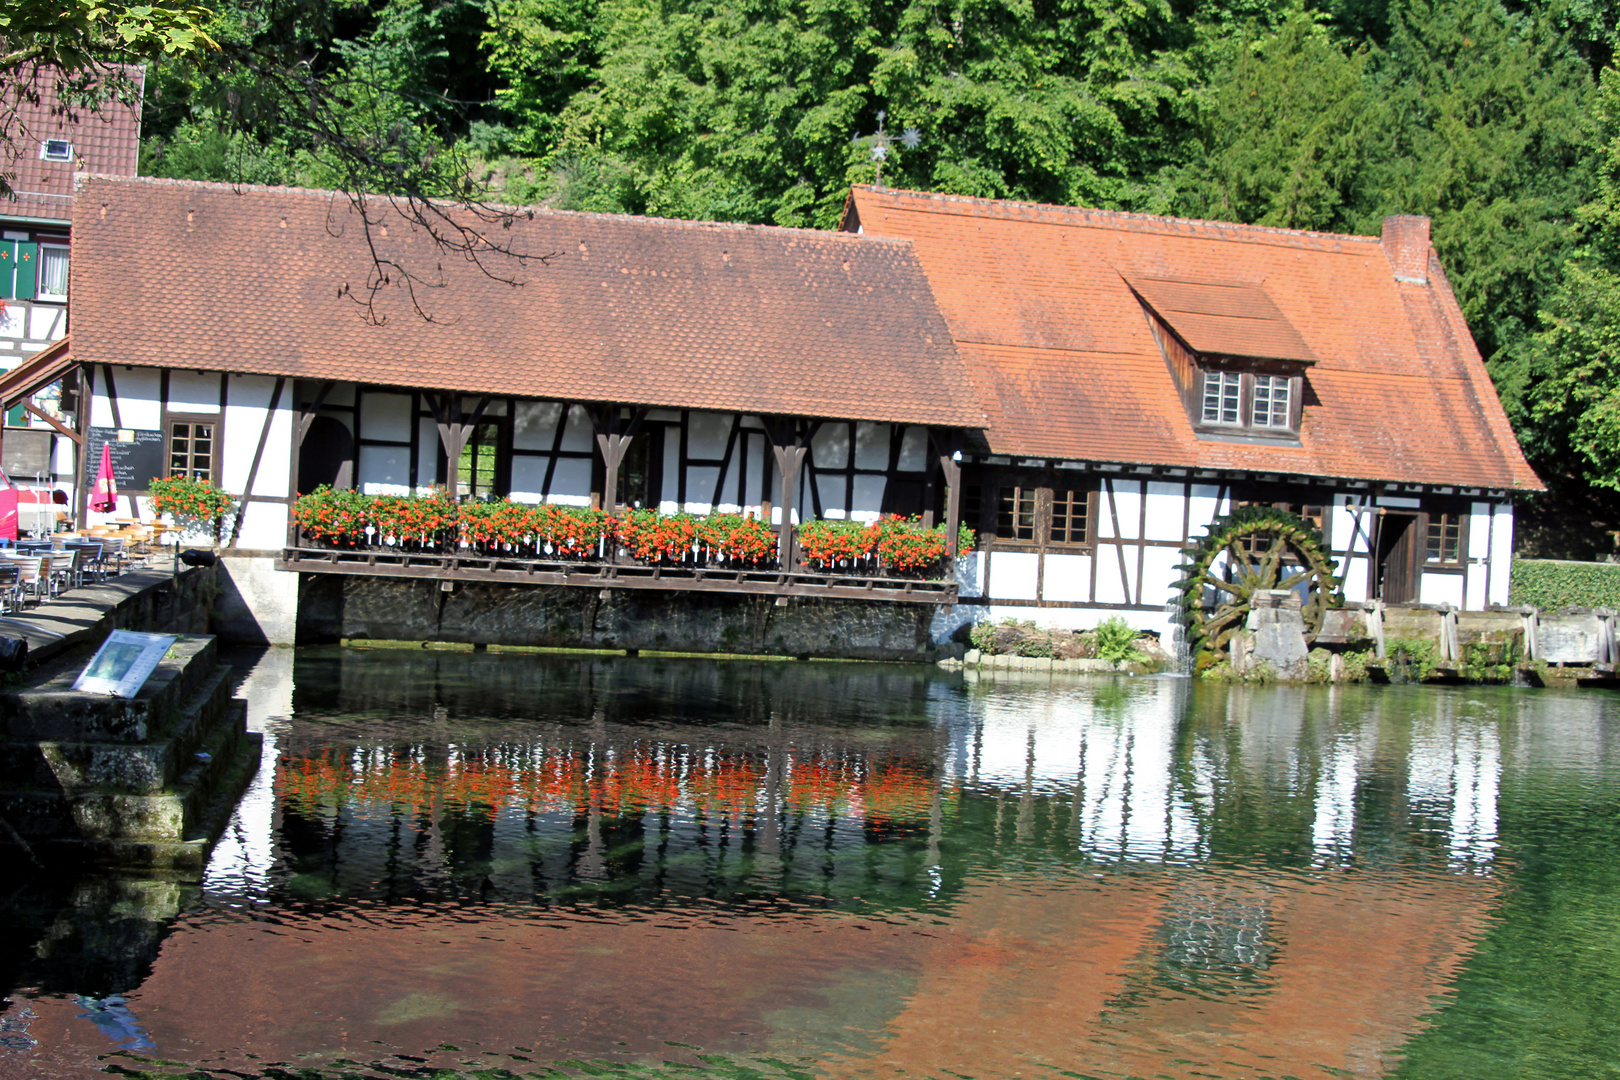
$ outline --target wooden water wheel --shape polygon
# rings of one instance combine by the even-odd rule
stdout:
[[[1302,608],[1307,634],[1319,633],[1327,609],[1342,606],[1341,580],[1334,576],[1334,563],[1325,550],[1319,530],[1294,513],[1270,506],[1252,505],[1239,508],[1211,523],[1204,537],[1186,551],[1189,560],[1180,567],[1184,574],[1177,586],[1182,592],[1187,642],[1191,649],[1225,653],[1232,636],[1243,628],[1255,594],[1263,590],[1303,591]]]

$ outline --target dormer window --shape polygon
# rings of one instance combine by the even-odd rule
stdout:
[[[1290,408],[1292,381],[1290,377],[1278,375],[1256,375],[1253,401],[1252,424],[1257,427],[1292,428]]]
[[[1127,282],[1143,304],[1151,328],[1182,397],[1190,421],[1202,438],[1294,442],[1301,420],[1305,369],[1316,360],[1301,337],[1261,288],[1247,284],[1133,279]]]
[[[1235,372],[1217,371],[1204,371],[1203,422],[1210,424],[1236,425],[1241,423],[1241,376]]]
[[[42,142],[40,158],[47,161],[67,162],[73,160],[73,147],[71,141],[64,139],[47,139]]]

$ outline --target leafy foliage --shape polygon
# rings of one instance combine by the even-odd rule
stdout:
[[[1124,662],[1147,662],[1148,656],[1134,644],[1139,636],[1123,617],[1113,616],[1100,623],[1096,631],[1096,643],[1097,655],[1116,664]]]
[[[1620,608],[1620,564],[1514,559],[1510,573],[1510,605],[1534,605],[1544,610],[1556,610],[1567,606]]]
[[[236,497],[206,480],[177,475],[153,480],[149,484],[150,504],[155,513],[172,515],[176,522],[190,530],[201,531],[216,543],[220,540],[225,519],[238,503]]]

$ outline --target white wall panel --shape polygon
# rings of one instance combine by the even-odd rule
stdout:
[[[565,505],[588,505],[590,501],[592,463],[584,459],[559,459],[556,464],[548,501]]]
[[[511,469],[510,499],[515,502],[537,503],[542,501],[544,482],[548,459],[532,457],[513,457]]]
[[[854,479],[854,504],[850,509],[850,516],[858,518],[864,515],[877,516],[880,511],[887,478],[881,476],[857,475]]]
[[[118,396],[121,428],[161,429],[160,378],[159,371],[152,369],[114,369],[114,382]],[[105,368],[98,368],[97,390],[105,389]],[[97,426],[113,426],[110,413],[104,421],[98,419]],[[216,389],[218,376],[214,376]]]
[[[1148,485],[1147,528],[1146,537],[1153,540],[1178,541],[1183,540],[1183,520],[1186,503],[1183,484],[1151,481]]]
[[[223,427],[225,436],[221,484],[232,492],[275,497],[290,494],[289,460],[292,434],[291,384],[284,385],[275,410],[270,416],[268,435],[264,433],[265,419],[271,400],[275,395],[275,378],[233,375],[230,382]],[[261,436],[266,438],[254,477],[253,492],[247,493],[245,489]]]
[[[171,412],[200,413],[217,413],[220,409],[220,389],[221,377],[218,373],[175,370],[170,373],[168,392],[168,407]],[[124,393],[124,380],[120,375],[116,377],[120,392]]]
[[[368,440],[409,441],[412,427],[411,404],[411,395],[367,391],[362,394],[359,425],[361,437]]]
[[[811,442],[811,456],[818,469],[843,469],[848,467],[850,453],[847,424],[827,424],[818,429]]]
[[[991,557],[990,581],[991,591],[997,599],[1036,599],[1038,557],[1035,553],[995,551]]]
[[[359,448],[357,486],[364,494],[409,494],[409,449],[405,447],[383,446],[363,446]]]
[[[1143,604],[1169,603],[1172,599],[1179,599],[1180,593],[1172,588],[1181,579],[1181,573],[1177,568],[1183,561],[1183,555],[1178,548],[1148,547],[1144,553],[1143,570],[1143,582],[1140,597]]]
[[[575,405],[569,409],[566,429],[561,449],[571,451],[596,452],[595,432],[589,416],[583,406]]]
[[[1463,606],[1464,592],[1464,578],[1459,574],[1422,573],[1421,578],[1419,601],[1426,604],[1434,604],[1449,603],[1459,608]]]
[[[899,455],[898,468],[905,471],[924,471],[928,468],[929,452],[927,432],[925,428],[918,426],[909,426],[904,431]]]
[[[890,429],[888,425],[875,423],[861,422],[856,425],[856,444],[855,463],[857,468],[886,470],[888,465],[890,438]]]
[[[688,457],[718,459],[723,456],[734,419],[732,414],[693,411],[690,415],[690,422],[688,434]],[[712,491],[712,478],[705,491]]]
[[[1218,514],[1218,498],[1221,490],[1219,486],[1195,484],[1191,486],[1191,492],[1188,519],[1189,536],[1193,538],[1201,537],[1205,532],[1208,525]]]
[[[659,507],[661,513],[677,513],[680,509],[677,498],[679,492],[680,464],[680,431],[678,427],[662,428],[663,454],[661,490],[662,500]]]
[[[557,424],[561,421],[563,413],[563,403],[552,402],[518,401],[514,410],[512,426],[512,442],[514,449],[550,451],[554,441]]]
[[[236,547],[262,550],[280,548],[285,545],[287,538],[288,511],[284,505],[257,502],[245,504],[240,531],[236,543]]]
[[[1510,503],[1504,502],[1496,506],[1493,516],[1494,523],[1491,532],[1489,603],[1508,604],[1510,570],[1513,540],[1513,509]]]
[[[1042,581],[1043,599],[1051,601],[1083,602],[1090,600],[1090,582],[1092,555],[1047,555],[1045,563]]]
[[[1096,545],[1095,554],[1097,561],[1095,602],[1113,604],[1134,603],[1134,577],[1138,548],[1134,545],[1124,547],[1124,569],[1122,578],[1120,549],[1114,545]]]
[[[1098,534],[1112,536],[1116,517],[1119,538],[1138,539],[1141,531],[1142,485],[1139,481],[1112,480],[1113,499],[1111,512],[1106,482],[1099,498],[1099,524],[1107,523],[1109,532]]]
[[[693,466],[688,469],[687,475],[686,496],[687,500],[683,508],[686,512],[703,514],[710,511],[712,498],[716,482],[719,476],[719,468],[710,466]]]
[[[1346,601],[1362,602],[1368,599],[1368,582],[1370,570],[1370,560],[1365,555],[1347,558],[1337,572],[1343,580],[1343,591]]]
[[[438,459],[442,447],[437,424],[430,417],[418,417],[417,474],[418,490],[431,490],[437,475]]]

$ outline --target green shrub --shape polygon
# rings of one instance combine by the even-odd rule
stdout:
[[[1620,608],[1620,564],[1579,562],[1559,560],[1514,560],[1511,565],[1509,602],[1513,605],[1533,605],[1544,610],[1553,610],[1568,606]]]
[[[1124,662],[1141,663],[1148,661],[1148,656],[1134,645],[1139,633],[1120,616],[1115,616],[1101,622],[1096,631],[1096,650],[1098,656],[1116,664]]]

